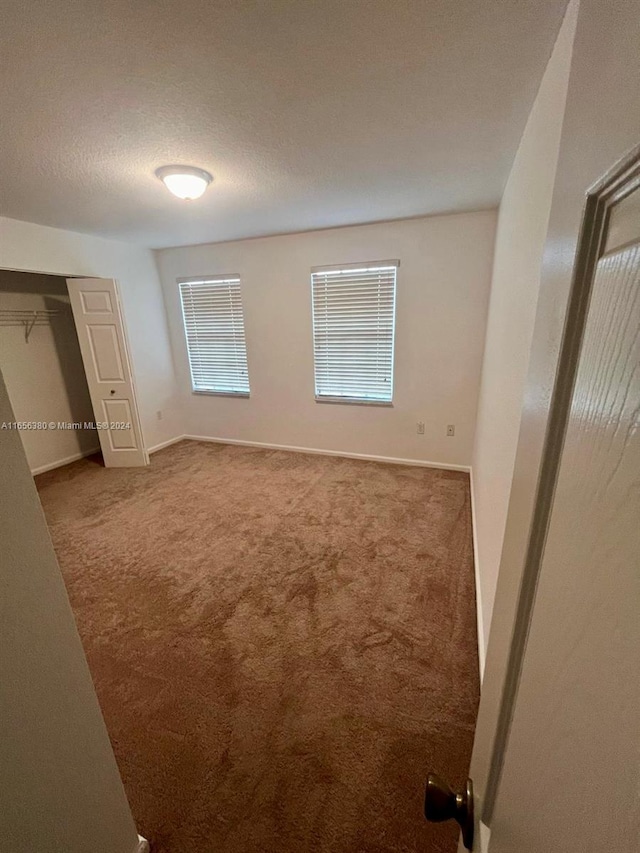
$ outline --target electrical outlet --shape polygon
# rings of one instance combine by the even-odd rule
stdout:
[[[451,424],[447,425],[446,434],[449,438],[455,436],[455,425]]]
[[[418,422],[417,425],[417,434],[422,435],[426,434],[425,433],[425,426],[424,422]]]
[[[157,420],[162,420],[163,414],[161,410],[157,410],[156,414]]]

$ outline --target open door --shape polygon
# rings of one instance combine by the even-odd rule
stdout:
[[[588,193],[545,445],[518,614],[520,624],[512,644],[509,676],[503,696],[491,770],[483,801],[475,802],[471,788],[455,797],[439,779],[429,778],[425,813],[430,820],[456,819],[462,827],[464,848],[486,853],[636,853],[640,848],[640,431],[640,147]],[[488,848],[473,818],[474,804],[480,818],[491,822]]]
[[[555,470],[552,489],[545,489],[542,475],[530,547],[533,569],[537,563],[537,587],[510,720],[491,823],[490,853],[561,853],[636,852],[640,847],[640,518],[640,150],[589,194],[543,464]]]
[[[105,467],[132,467],[149,465],[149,457],[143,445],[142,434],[116,281],[111,279],[75,278],[67,280],[71,303],[104,461]]]

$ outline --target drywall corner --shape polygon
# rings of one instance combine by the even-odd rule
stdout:
[[[485,634],[490,626],[509,504],[540,285],[540,279],[564,116],[575,23],[575,7],[570,6],[560,31],[525,128],[504,192],[499,214],[473,454],[474,498],[480,586]]]

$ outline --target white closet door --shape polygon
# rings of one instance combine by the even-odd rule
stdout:
[[[67,280],[71,303],[96,421],[105,467],[135,467],[149,464],[149,458],[143,443],[137,404],[116,282],[111,279],[80,278]]]

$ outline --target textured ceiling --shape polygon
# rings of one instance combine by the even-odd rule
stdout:
[[[562,17],[564,0],[189,0],[1,0],[0,215],[140,243],[154,247],[221,240],[496,205]],[[158,165],[188,163],[212,171],[216,181],[200,201],[184,203],[170,196],[153,174]]]

